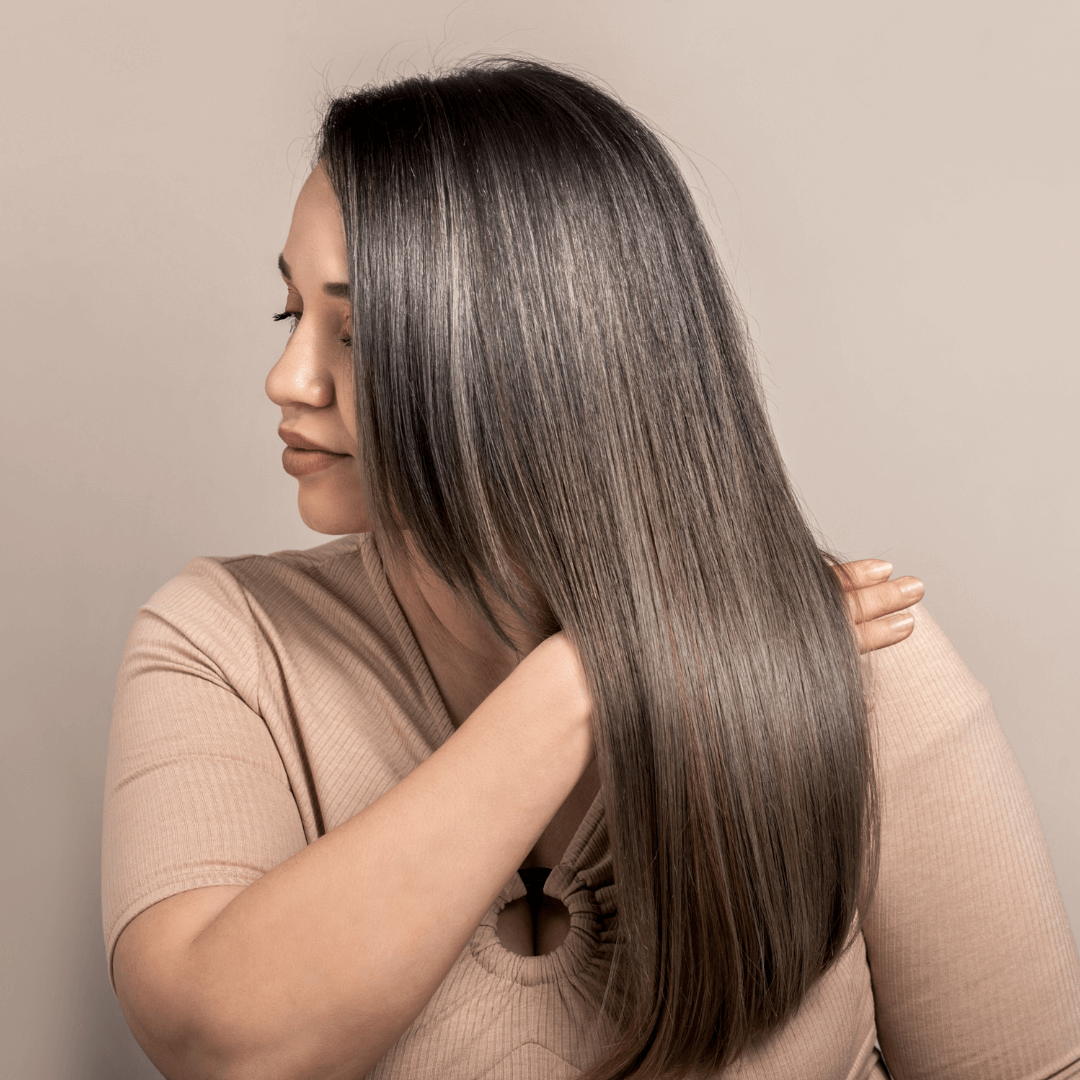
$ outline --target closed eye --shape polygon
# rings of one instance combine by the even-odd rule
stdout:
[[[302,315],[302,312],[286,310],[272,315],[273,321],[277,322],[289,319],[293,320],[289,330],[290,334],[295,330]]]

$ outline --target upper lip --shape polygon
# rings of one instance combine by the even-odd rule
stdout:
[[[278,433],[280,438],[289,446],[298,449],[320,451],[341,456],[349,456],[332,450],[309,439],[295,431],[279,428]]]

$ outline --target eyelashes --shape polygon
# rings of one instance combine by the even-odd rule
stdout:
[[[295,330],[301,317],[301,312],[285,310],[272,315],[272,321],[277,322],[291,319],[292,323],[289,329],[290,334]]]
[[[296,330],[303,312],[285,310],[284,311],[272,314],[272,321],[277,322],[288,320],[292,320],[289,330],[290,335]],[[352,343],[352,337],[346,334],[339,337],[340,343],[344,346],[351,347]]]

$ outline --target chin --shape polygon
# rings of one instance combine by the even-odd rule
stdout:
[[[302,520],[307,527],[319,533],[330,535],[343,535],[369,531],[370,527],[357,493],[336,493],[338,497],[332,497],[330,492],[305,492],[305,484],[301,480],[298,498],[298,508]]]

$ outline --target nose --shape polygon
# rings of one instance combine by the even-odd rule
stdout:
[[[282,355],[266,377],[265,392],[274,403],[284,409],[290,406],[305,405],[316,408],[328,407],[334,400],[334,382],[331,374],[320,361],[317,352],[298,328],[290,338]]]

